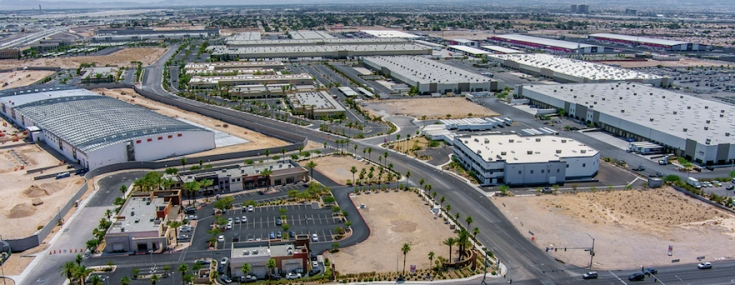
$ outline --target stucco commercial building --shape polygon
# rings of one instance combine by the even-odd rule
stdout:
[[[116,81],[118,72],[118,67],[91,67],[83,69],[84,72],[81,77],[81,84],[92,83],[107,83]]]
[[[275,273],[288,273],[296,270],[309,271],[309,251],[308,246],[309,240],[308,238],[288,241],[271,240],[261,241],[232,242],[229,267],[233,277],[239,277],[243,276],[241,268],[245,263],[249,264],[251,269],[249,273],[256,276],[261,279],[265,278],[269,270],[267,266],[268,260],[272,258],[276,261],[276,268],[273,269]]]
[[[672,51],[691,51],[708,50],[712,49],[712,46],[689,42],[654,38],[642,36],[636,36],[605,33],[598,33],[596,34],[590,34],[587,38],[600,42],[618,44],[622,44],[630,46],[644,46],[659,50]]]
[[[412,44],[396,43],[398,44],[377,44],[355,45],[277,45],[246,47],[209,46],[212,57],[220,59],[271,58],[283,59],[310,58],[342,58],[360,56],[389,55],[431,55],[433,50],[430,48]]]
[[[205,194],[225,193],[236,192],[243,190],[269,186],[277,186],[291,184],[306,181],[308,172],[301,166],[289,159],[282,159],[248,165],[241,165],[191,171],[180,172],[175,175],[167,175],[163,178],[170,178],[177,182],[176,186],[188,182],[200,181],[207,178],[213,182],[212,186],[208,189],[202,189]],[[270,175],[266,176],[261,173],[266,169],[272,172]]]
[[[442,93],[453,92],[457,93],[462,92],[469,92],[492,91],[501,89],[505,86],[499,82],[488,77],[484,76],[451,66],[426,58],[415,56],[404,56],[396,57],[379,56],[375,57],[367,57],[363,58],[363,63],[368,67],[409,85],[417,88],[420,94]]]
[[[305,85],[310,85],[314,83],[314,80],[312,76],[307,74],[292,74],[270,75],[263,75],[241,74],[243,75],[221,76],[194,76],[190,79],[189,84],[192,89],[205,89],[216,88],[217,86],[244,85],[259,85],[261,86],[269,84],[282,84]]]
[[[136,193],[131,195],[120,209],[119,213],[112,218],[113,222],[104,237],[106,245],[104,251],[108,253],[122,252],[145,253],[167,249],[176,240],[175,229],[167,226],[169,221],[181,221],[181,201],[180,190],[171,190],[169,191],[156,191],[145,193]]]
[[[517,86],[517,91],[520,96],[530,99],[531,103],[546,108],[563,108],[567,115],[594,124],[605,131],[615,135],[640,141],[649,141],[665,147],[666,151],[702,164],[729,164],[735,157],[735,125],[733,121],[735,114],[735,107],[725,104],[631,82],[618,83],[559,85],[529,85]]]
[[[288,104],[292,107],[295,114],[304,114],[306,117],[314,119],[328,118],[344,116],[346,111],[344,107],[337,102],[332,96],[325,91],[317,91],[313,92],[300,92],[287,95]]]
[[[72,161],[77,162],[91,170],[109,164],[132,161],[150,161],[204,151],[215,148],[214,132],[159,114],[147,109],[76,87],[64,85],[35,85],[26,87],[10,89],[0,92],[0,113],[22,128],[37,127],[40,131],[31,132],[32,139],[37,142],[42,141]]]
[[[454,153],[465,168],[474,172],[480,180],[482,185],[491,185],[504,184],[510,186],[552,184],[562,184],[569,180],[576,179],[590,179],[598,173],[600,155],[598,151],[572,139],[556,136],[520,136],[516,134],[497,134],[463,135],[454,136]]]
[[[509,35],[497,35],[487,39],[495,42],[507,44],[524,48],[543,50],[554,53],[573,53],[580,54],[601,53],[605,52],[605,47],[554,39],[515,34],[511,34]]]
[[[487,58],[504,66],[510,68],[534,75],[538,75],[564,83],[586,83],[620,81],[628,81],[652,84],[656,86],[667,86],[670,82],[669,78],[627,69],[573,59],[559,56],[544,54],[489,54]]]

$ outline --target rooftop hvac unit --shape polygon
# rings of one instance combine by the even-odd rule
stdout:
[[[626,110],[621,110],[621,113],[624,113],[625,111]]]
[[[687,109],[691,109],[691,106],[687,106]]]
[[[562,150],[556,150],[557,155],[558,154],[562,153]]]
[[[650,122],[653,122],[654,120],[654,118],[650,118]]]
[[[673,114],[676,115],[677,115],[678,112],[677,111],[673,111]]]
[[[683,128],[683,131],[686,132],[689,130],[687,128]]]
[[[540,142],[542,140],[540,138],[536,138],[536,142]]]
[[[563,140],[562,138],[561,143],[565,143],[568,141],[564,139]]]
[[[710,128],[706,126],[705,125],[704,130],[708,130]]]
[[[514,141],[514,139],[509,139],[509,143],[513,143]]]
[[[586,152],[586,150],[580,150],[580,153],[585,154]]]
[[[528,155],[532,155],[533,153],[534,152],[530,150],[528,151],[527,152]]]
[[[706,120],[706,123],[709,124],[712,122],[710,120]]]

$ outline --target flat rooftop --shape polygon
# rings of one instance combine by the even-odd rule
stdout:
[[[426,83],[471,83],[488,82],[492,79],[487,77],[429,59],[417,56],[373,56],[363,58],[364,61],[368,61],[380,66],[387,68],[393,72],[408,78],[413,82]]]
[[[523,86],[523,96],[527,90],[541,93],[552,98],[586,106],[615,118],[646,127],[683,139],[690,139],[702,142],[709,138],[712,144],[735,143],[735,136],[729,135],[731,131],[735,135],[735,107],[723,103],[707,100],[637,83],[627,82],[617,83],[585,84],[541,85]],[[616,127],[626,128],[625,123],[621,121],[621,125]],[[638,134],[644,136],[648,134]]]
[[[90,77],[91,78],[96,76],[96,74],[100,74],[103,77],[107,77],[108,75],[112,75],[112,73],[116,73],[119,69],[116,67],[90,67],[92,68],[88,68],[84,69],[85,73],[82,76],[82,78]]]
[[[237,47],[211,46],[212,50],[212,54],[246,54],[251,55],[264,54],[268,55],[277,54],[283,54],[283,56],[294,55],[301,53],[317,53],[322,52],[324,53],[342,51],[403,51],[426,50],[426,48],[413,44],[372,44],[368,45],[304,45],[282,46],[268,46],[246,47]]]
[[[489,54],[490,52],[483,50],[471,47],[460,45],[450,45],[449,48],[451,48],[465,52],[475,55],[480,55]]]
[[[598,33],[594,34],[590,34],[589,37],[600,37],[605,38],[622,40],[636,42],[655,44],[667,46],[671,46],[683,44],[687,44],[690,42],[686,42],[674,40],[660,39],[642,36],[636,36],[626,35],[607,33]]]
[[[291,37],[291,39],[331,39],[335,38],[335,37],[326,32],[322,31],[301,30],[299,31],[289,31],[288,33]]]
[[[314,105],[314,109],[319,110],[344,111],[345,109],[325,91],[318,91],[316,92],[302,92],[293,94],[296,100],[302,105],[306,107]]]
[[[481,46],[481,48],[499,53],[508,54],[520,53],[524,53],[526,52],[510,48],[503,47],[501,46],[488,45],[484,46]]]
[[[226,46],[268,46],[291,45],[358,45],[380,43],[404,43],[409,42],[405,39],[399,38],[304,38],[300,39],[291,39],[269,40],[226,40]]]
[[[260,40],[261,38],[261,33],[259,32],[242,32],[244,33],[235,34],[231,35],[226,38],[226,40],[231,41],[241,41]]]
[[[269,241],[254,241],[252,242],[237,242],[233,243],[232,251],[230,258],[236,258],[259,257],[271,257],[271,252],[269,248]]]
[[[138,232],[155,231],[159,229],[161,221],[157,219],[156,211],[162,210],[169,204],[162,198],[137,197],[133,196],[126,203],[117,215],[118,219],[116,223],[111,226],[107,233]],[[124,219],[119,218],[124,216]]]
[[[312,76],[307,74],[293,74],[271,75],[262,75],[242,74],[244,75],[224,76],[193,76],[190,81],[190,83],[216,83],[222,81],[257,81],[280,80],[301,80],[312,79]]]
[[[500,60],[510,60],[524,65],[552,70],[556,73],[560,73],[583,78],[587,78],[595,80],[605,79],[606,80],[624,80],[639,79],[643,80],[660,79],[660,76],[602,64],[588,62],[564,57],[546,54],[489,54],[488,57]]]
[[[539,44],[543,45],[570,49],[574,49],[590,47],[594,47],[594,45],[585,44],[561,40],[552,39],[530,36],[524,35],[513,34],[509,35],[497,35],[492,38],[500,38],[508,40]]]
[[[505,160],[507,164],[542,162],[563,160],[564,158],[579,157],[588,157],[596,155],[598,151],[575,140],[558,136],[522,136],[515,134],[482,134],[478,135],[456,136],[455,141],[460,140],[470,149],[475,153],[479,153],[485,161],[490,161]]]
[[[379,38],[418,38],[421,37],[417,35],[404,32],[395,30],[360,30],[360,32]]]
[[[198,178],[214,176],[221,177],[233,177],[252,176],[259,175],[260,172],[266,169],[276,172],[283,170],[293,170],[300,171],[304,169],[301,166],[289,159],[281,159],[279,160],[272,160],[261,164],[259,163],[248,165],[241,165],[226,167],[214,170],[200,170],[181,172],[177,175],[185,182],[190,182],[194,181]]]
[[[285,66],[284,62],[276,61],[233,61],[229,62],[223,62],[201,63],[188,63],[185,65],[185,69],[208,69],[217,67],[222,68],[257,68],[265,66]]]

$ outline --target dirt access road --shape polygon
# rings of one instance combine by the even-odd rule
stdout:
[[[696,256],[706,256],[708,261],[724,257],[733,258],[735,254],[732,245],[735,238],[735,217],[668,187],[664,189],[603,191],[524,197],[501,197],[492,201],[504,214],[530,240],[529,230],[534,233],[535,243],[541,250],[547,247],[563,248],[549,254],[564,261],[581,267],[588,266],[590,261],[589,253],[580,249],[563,251],[564,247],[590,247],[592,243],[591,237],[595,238],[595,249],[594,268],[599,270],[637,267],[641,265],[647,266],[668,265],[674,258],[689,263],[697,262]],[[668,255],[668,246],[673,246],[672,256]]]
[[[56,73],[52,71],[38,71],[24,70],[20,70],[15,72],[8,72],[0,73],[0,90],[2,90],[19,87],[26,86],[31,84],[50,75]],[[4,85],[7,83],[9,85]]]

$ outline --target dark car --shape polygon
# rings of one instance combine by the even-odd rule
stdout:
[[[649,268],[645,270],[644,274],[647,275],[653,275],[658,274],[658,273],[657,269],[653,268]]]
[[[281,276],[277,274],[270,274],[269,276],[268,274],[269,280],[280,280],[281,278]]]
[[[196,213],[196,209],[194,208],[186,208],[184,211],[185,214],[194,214]]]
[[[598,273],[594,271],[590,271],[592,272],[587,272],[583,274],[583,279],[597,279],[598,277]]]
[[[628,278],[629,281],[640,281],[645,280],[645,275],[641,273],[635,273],[631,275]]]
[[[276,223],[276,225],[282,225],[282,220],[279,218],[277,218]]]
[[[735,187],[735,185],[728,185],[727,187],[726,185],[726,190],[733,190]]]
[[[310,271],[309,270],[309,275],[310,277],[313,276],[317,275],[321,273],[321,269],[319,268],[315,268]]]

